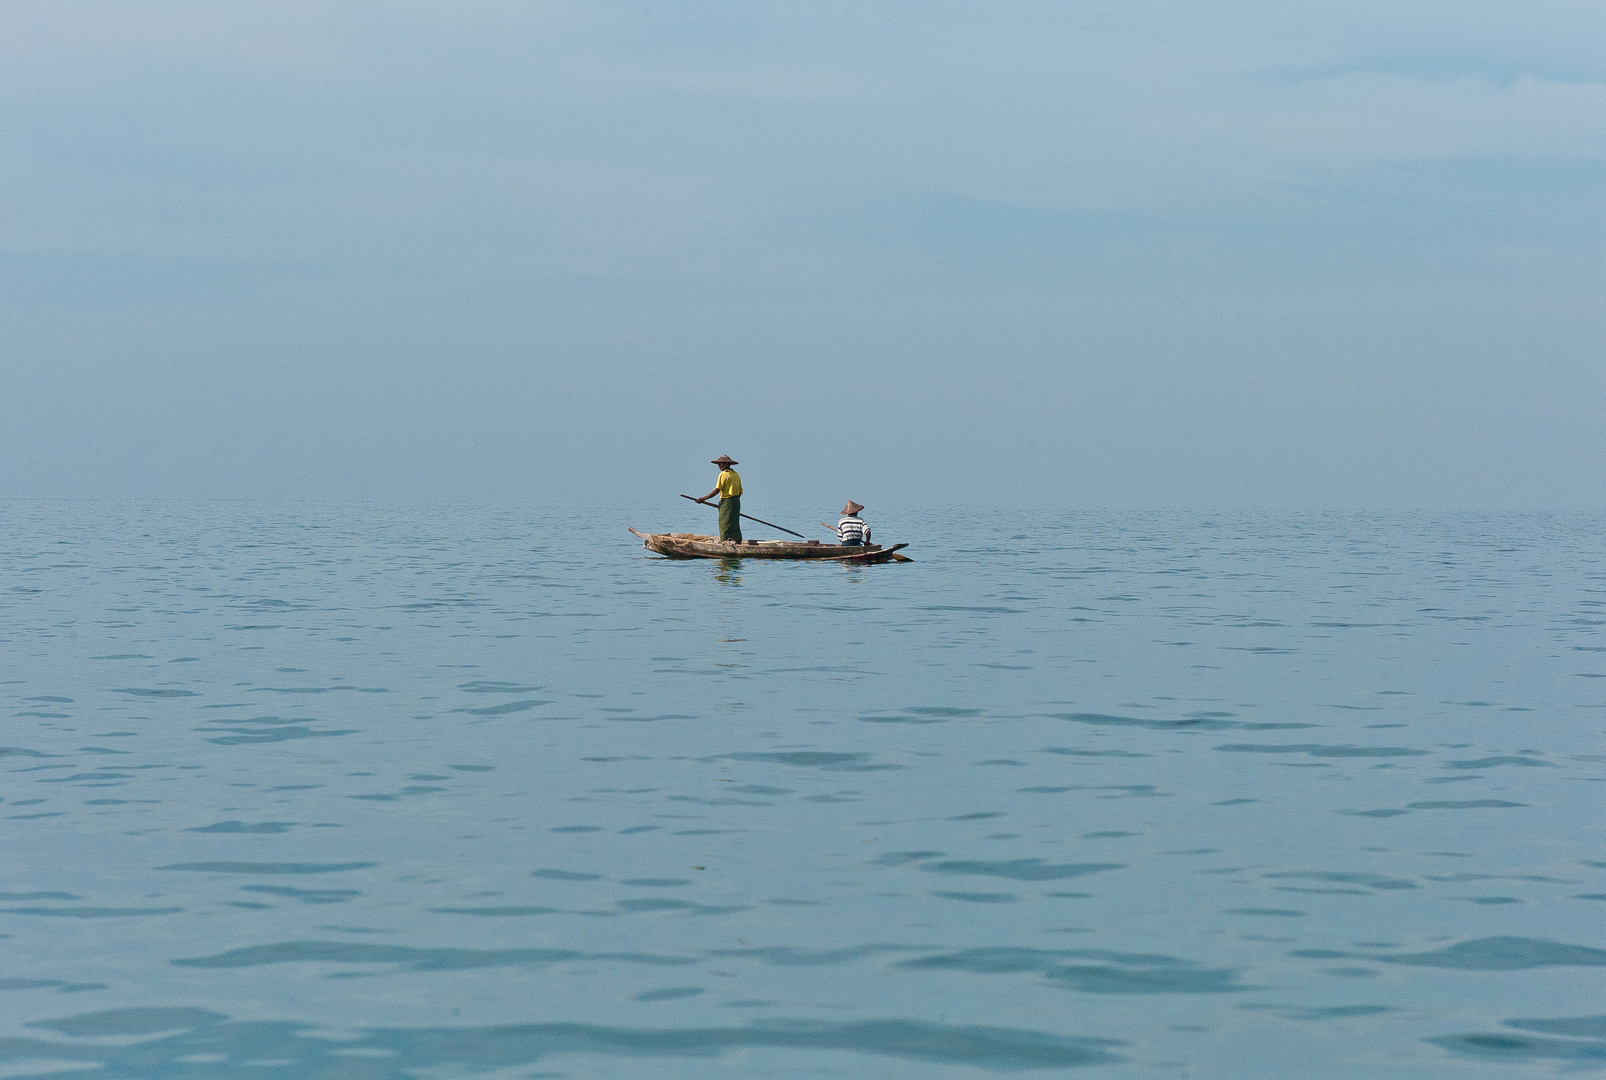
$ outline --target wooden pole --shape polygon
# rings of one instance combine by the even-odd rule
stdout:
[[[752,516],[742,513],[739,516],[803,539],[802,534],[796,532]],[[694,502],[699,502],[701,501],[689,495],[681,494],[680,497],[688,499]],[[712,506],[717,508],[719,504],[701,503],[704,505]]]

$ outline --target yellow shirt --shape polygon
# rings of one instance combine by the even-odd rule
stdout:
[[[738,474],[732,469],[725,469],[719,474],[716,484],[716,488],[722,499],[741,496],[743,490],[741,480]]]

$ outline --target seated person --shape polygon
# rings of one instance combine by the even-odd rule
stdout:
[[[850,500],[845,506],[837,527],[839,542],[844,545],[861,546],[871,544],[871,529],[868,523],[858,517],[858,513],[864,509],[862,505]]]

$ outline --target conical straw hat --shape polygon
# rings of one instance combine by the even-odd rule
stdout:
[[[842,511],[843,515],[853,515],[866,508],[850,499]]]

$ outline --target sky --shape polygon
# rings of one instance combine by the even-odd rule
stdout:
[[[932,506],[1606,509],[1606,6],[1601,0],[1311,3],[1304,0],[851,3],[244,0],[7,0],[0,8],[0,497],[490,501],[559,506],[665,503],[664,527],[684,525],[676,493],[704,494],[722,452],[741,460],[748,512]]]

